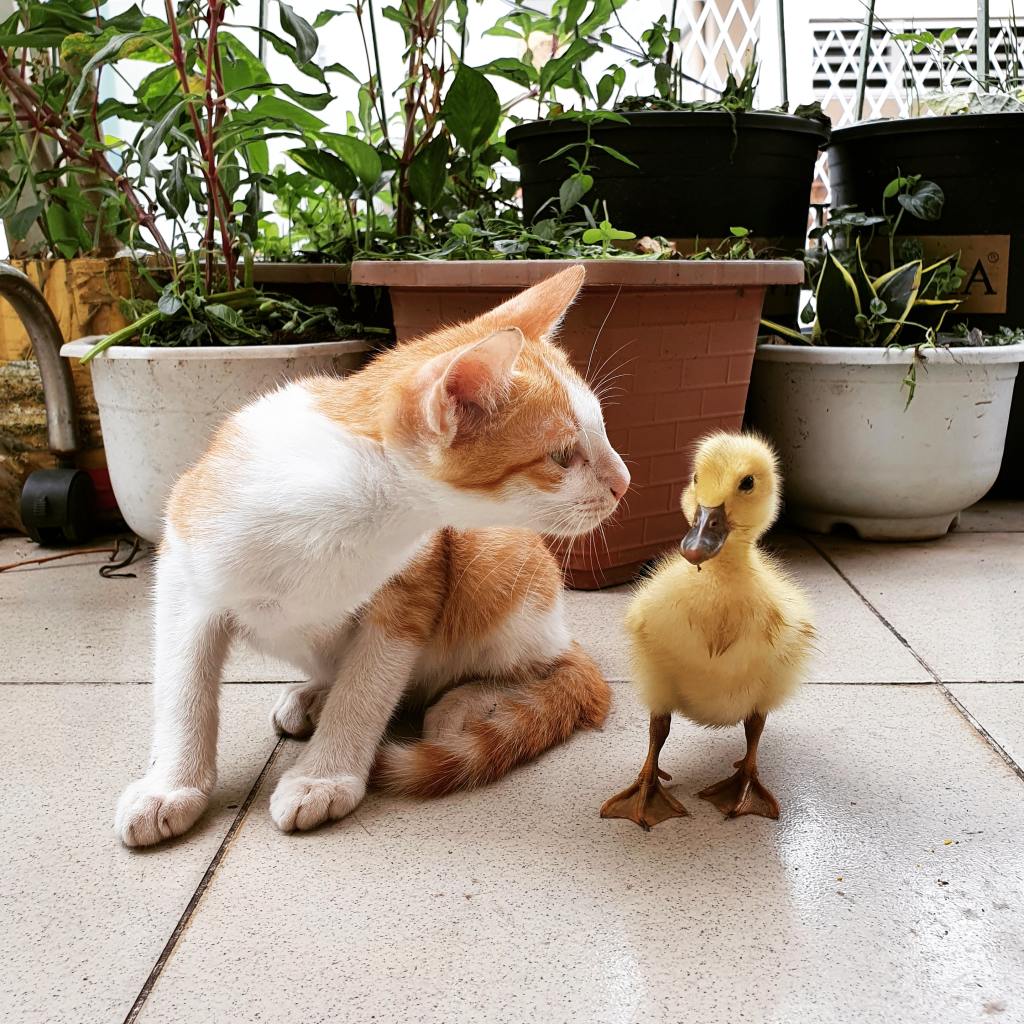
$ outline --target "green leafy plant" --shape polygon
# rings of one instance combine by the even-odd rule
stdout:
[[[906,65],[906,80],[912,112],[916,114],[950,115],[964,113],[1024,112],[1024,72],[1017,51],[1017,22],[1012,2],[1010,16],[1004,22],[1009,44],[1004,49],[1007,59],[1006,66],[991,65],[989,74],[983,78],[975,68],[975,49],[957,45],[957,27],[949,26],[939,31],[920,29],[898,32],[893,30],[880,19],[875,19],[895,42],[908,44],[913,55],[928,54],[937,72],[939,88],[924,95],[920,95],[913,67],[908,58]]]
[[[940,186],[917,175],[900,176],[888,183],[883,191],[880,215],[868,215],[848,205],[835,211],[825,226],[810,232],[819,245],[805,253],[805,263],[814,298],[801,313],[801,321],[811,327],[807,333],[765,319],[760,322],[773,334],[785,340],[812,345],[919,348],[936,344],[946,316],[959,306],[961,299],[954,297],[964,277],[957,251],[925,267],[920,256],[920,245],[913,240],[896,238],[905,213],[927,222],[939,219],[945,199]],[[888,265],[879,273],[869,272],[864,256],[877,231],[887,242]],[[908,390],[908,404],[915,394],[917,362],[916,358],[903,382]],[[899,263],[897,255],[910,257]]]

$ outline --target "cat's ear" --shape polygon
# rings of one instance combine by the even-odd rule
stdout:
[[[548,336],[555,330],[577,296],[585,281],[586,271],[582,265],[573,265],[558,273],[521,292],[480,318],[490,324],[513,324],[520,328],[526,337],[537,340]]]
[[[524,333],[517,327],[508,327],[491,333],[480,341],[434,358],[423,368],[421,380],[424,385],[424,413],[428,428],[449,443],[454,437],[460,412],[470,409],[489,411],[493,409],[501,395],[508,389],[515,364],[525,342]]]

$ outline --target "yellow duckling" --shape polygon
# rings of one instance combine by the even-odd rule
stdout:
[[[642,700],[651,710],[649,751],[635,783],[603,804],[601,817],[626,818],[647,829],[668,818],[687,815],[685,808],[666,791],[659,780],[671,778],[658,768],[658,756],[670,730],[672,711],[677,711],[699,724],[716,728],[744,723],[747,750],[732,776],[701,791],[699,796],[716,804],[729,818],[750,813],[778,819],[780,806],[758,777],[756,754],[766,715],[786,701],[801,679],[814,637],[806,598],[776,562],[756,546],[778,513],[780,483],[775,454],[761,438],[747,434],[716,433],[702,440],[695,455],[693,480],[682,496],[682,510],[692,527],[681,543],[681,554],[669,556],[639,589],[625,619],[632,641],[635,676]]]

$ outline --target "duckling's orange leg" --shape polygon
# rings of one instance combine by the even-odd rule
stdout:
[[[668,818],[688,816],[685,807],[671,796],[661,784],[660,779],[670,780],[671,776],[658,768],[658,756],[670,732],[671,714],[651,715],[649,730],[650,740],[648,754],[636,781],[625,790],[605,802],[600,811],[601,818],[623,818],[633,821],[646,831]]]
[[[734,765],[738,770],[732,776],[701,791],[698,796],[715,804],[728,817],[735,817],[747,814],[754,814],[778,820],[780,812],[779,804],[771,793],[759,780],[756,760],[757,748],[765,722],[765,716],[757,712],[744,721],[747,749],[745,756]]]

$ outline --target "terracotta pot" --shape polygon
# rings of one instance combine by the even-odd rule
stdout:
[[[603,538],[583,538],[568,552],[567,571],[570,586],[588,590],[631,580],[643,565],[677,543],[685,530],[678,499],[690,472],[690,453],[694,441],[712,429],[738,429],[741,425],[764,296],[769,284],[798,284],[803,278],[803,265],[796,261],[651,261],[611,259],[585,262],[588,283],[560,329],[559,342],[592,384],[612,383],[604,408],[609,438],[626,461],[633,479],[627,507],[606,527]],[[352,282],[389,286],[399,341],[481,313],[512,294],[571,265],[569,261],[362,261],[352,264]]]

